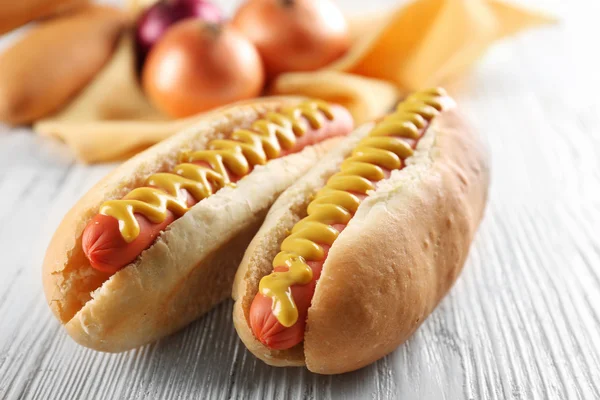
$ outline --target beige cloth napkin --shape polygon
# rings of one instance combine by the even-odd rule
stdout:
[[[445,83],[471,66],[494,41],[527,28],[554,22],[553,18],[515,6],[492,0],[417,0],[390,12],[350,20],[351,34],[354,39],[353,46],[346,56],[321,71],[283,74],[270,86],[268,93],[280,95],[291,94],[315,97],[344,105],[351,111],[357,124],[379,117],[389,111],[404,93],[421,88]],[[81,161],[91,163],[125,158],[171,135],[194,122],[198,116],[168,122],[151,106],[143,95],[136,77],[133,44],[129,31],[123,37],[113,59],[105,69],[75,101],[59,114],[35,124],[34,129],[41,134],[58,138],[70,146]],[[149,0],[133,0],[135,4]]]

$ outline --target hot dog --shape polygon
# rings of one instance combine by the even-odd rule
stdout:
[[[352,118],[344,108],[334,104],[291,97],[257,101],[221,109],[207,115],[200,124],[144,152],[123,164],[91,190],[65,217],[49,246],[44,263],[44,286],[49,305],[72,337],[81,344],[102,351],[124,351],[147,343],[175,331],[198,317],[229,295],[236,268],[246,247],[275,198],[306,171],[328,149],[352,130]]]
[[[379,121],[361,126],[294,185],[287,189],[274,204],[248,249],[236,275],[233,289],[234,305],[233,317],[236,330],[249,350],[268,364],[279,366],[306,365],[310,371],[325,374],[343,373],[363,367],[391,352],[412,334],[446,294],[461,270],[485,206],[489,181],[487,155],[477,137],[459,113],[453,100],[440,88],[416,92],[399,105],[396,111]]]
[[[89,260],[92,267],[105,272],[114,273],[131,262],[154,241],[158,234],[178,217],[177,213],[167,208],[165,216],[161,221],[155,222],[141,212],[134,214],[140,231],[133,240],[126,240],[119,230],[120,221],[111,215],[104,215],[125,202],[102,206],[104,211],[93,218],[88,224],[83,233],[83,250]],[[175,175],[186,178],[198,167],[207,174],[203,187],[207,189],[205,194],[196,188],[196,195],[185,189],[178,188],[182,197],[182,203],[187,208],[191,207],[226,184],[235,184],[242,176],[240,170],[233,174],[230,170],[223,174],[216,170],[217,165],[211,166],[206,160],[211,153],[218,154],[233,144],[239,147],[242,142],[252,146],[258,138],[253,132],[250,137],[247,131],[234,132],[232,139],[227,141],[215,140],[208,144],[209,150],[195,156],[202,161],[192,160],[174,167],[175,174],[155,174],[147,180],[148,185],[160,191],[164,180]],[[248,146],[239,153],[247,152],[247,158],[257,157],[265,160],[288,155],[299,151],[309,145],[323,141],[329,138],[343,135],[349,128],[351,119],[347,111],[339,105],[329,105],[327,109],[327,116],[320,125],[317,120],[310,121],[304,116],[300,118],[305,120],[305,132],[303,132],[280,148],[277,142],[271,143],[262,150],[263,154],[252,154],[256,151]],[[253,167],[253,161],[248,159],[249,165],[240,168],[247,168],[246,175]],[[218,182],[220,175],[227,176],[227,181]],[[179,182],[180,186],[185,187],[186,182]],[[267,119],[258,122],[259,127]],[[256,164],[265,163],[257,160]],[[224,160],[224,165],[229,161]]]

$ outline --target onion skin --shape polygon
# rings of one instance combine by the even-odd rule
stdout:
[[[150,52],[143,70],[142,81],[146,93],[157,108],[169,115],[176,118],[184,117],[239,100],[255,97],[261,93],[264,83],[263,65],[257,50],[250,41],[230,26],[219,24],[208,24],[193,20],[186,20],[178,23],[172,27]]]
[[[350,38],[347,23],[342,13],[331,0],[249,0],[241,6],[231,22],[237,28],[255,44],[264,61],[267,74],[271,78],[283,72],[300,71],[312,71],[324,67],[343,55],[350,48]]]
[[[213,3],[207,0],[171,0],[176,8],[182,11],[183,14],[201,19],[206,22],[218,23],[223,21],[222,11]]]
[[[217,23],[221,22],[223,19],[220,9],[212,3],[205,0],[163,0],[156,3],[143,12],[136,23],[136,44],[139,61],[143,61],[152,47],[158,42],[170,27],[177,22],[187,18],[196,18],[206,22]]]

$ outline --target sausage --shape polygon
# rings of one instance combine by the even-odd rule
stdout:
[[[305,285],[291,285],[291,293],[298,310],[298,319],[296,323],[290,327],[285,327],[280,323],[272,312],[272,299],[258,293],[254,299],[250,308],[249,317],[250,326],[256,338],[265,345],[276,350],[283,350],[291,348],[303,341],[307,315],[315,290],[317,282],[320,277],[323,266],[329,252],[330,246],[320,244],[324,251],[324,256],[323,260],[318,262],[312,261],[307,262],[312,270],[313,276],[311,282]],[[332,226],[341,233],[346,225],[337,224]],[[273,271],[278,272],[286,271],[288,267],[275,267]]]
[[[150,247],[158,235],[171,223],[178,218],[168,209],[166,219],[159,223],[152,222],[146,216],[139,214],[134,215],[140,226],[140,234],[131,242],[126,242],[119,230],[119,223],[114,217],[101,214],[96,215],[87,225],[82,235],[82,248],[92,267],[103,272],[114,273],[133,261],[140,255],[142,251]],[[330,105],[333,117],[330,121],[326,121],[319,129],[313,129],[309,123],[305,124],[309,127],[304,134],[298,137],[292,148],[282,150],[279,157],[285,156],[300,151],[305,147],[320,142],[329,138],[343,135],[352,129],[352,117],[342,106]],[[191,207],[199,201],[187,192],[187,206]],[[243,177],[230,174],[230,180],[234,183]],[[205,163],[197,162],[194,164],[209,166]]]
[[[308,309],[315,291],[316,284],[320,276],[325,259],[323,261],[315,262],[308,262],[313,274],[313,278],[311,282],[305,285],[295,285],[291,286],[291,292],[298,310],[298,319],[297,323],[288,328],[279,323],[279,322],[271,311],[272,305],[272,300],[259,293],[255,298],[250,309],[250,325],[255,335],[262,343],[271,348],[279,350],[291,348],[303,340],[305,326]],[[274,272],[282,272],[287,270],[287,267],[275,267]],[[330,246],[322,245],[326,259]],[[334,227],[339,231],[343,230],[344,225],[338,225]]]
[[[154,223],[140,213],[135,215],[140,227],[140,233],[136,239],[130,243],[126,242],[120,233],[117,218],[101,214],[97,214],[88,224],[83,233],[82,240],[83,251],[93,267],[98,270],[109,273],[114,273],[137,258],[140,253],[151,245],[159,234],[171,223],[178,218],[168,209],[165,221]],[[188,208],[192,206],[198,201],[186,192]],[[230,174],[231,181],[235,183],[241,178]],[[207,163],[194,163],[207,166]]]
[[[307,315],[315,290],[317,282],[320,277],[323,266],[331,246],[320,243],[324,253],[324,258],[320,261],[308,261],[307,264],[311,267],[313,274],[311,282],[305,285],[291,285],[290,290],[298,311],[298,318],[296,323],[290,327],[283,326],[277,319],[272,311],[272,299],[259,293],[255,297],[249,310],[249,320],[250,326],[256,338],[262,343],[270,348],[277,350],[283,350],[291,348],[303,341]],[[341,233],[347,225],[336,224],[332,227]],[[288,267],[274,267],[275,272],[287,271]],[[391,171],[384,169],[384,180],[390,177]],[[414,149],[417,142],[413,140],[407,140]],[[354,193],[361,201],[367,196]]]

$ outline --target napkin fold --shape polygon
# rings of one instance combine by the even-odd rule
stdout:
[[[358,40],[349,53],[329,68],[394,82],[401,88],[410,91],[429,86],[437,85],[463,72],[476,61],[493,42],[530,27],[551,23],[557,21],[552,17],[505,3],[487,0],[418,0],[396,10],[387,19],[379,20],[380,27],[370,32],[364,32],[363,38]]]
[[[281,74],[270,86],[267,93],[277,95],[293,94],[319,98],[346,106],[352,114],[357,124],[380,117],[389,111],[406,92],[445,83],[455,76],[464,73],[485,51],[495,41],[528,28],[555,22],[553,17],[494,0],[417,0],[389,12],[350,19],[350,28],[353,45],[349,52],[338,61],[319,71]],[[88,87],[65,109],[58,114],[35,124],[34,129],[41,134],[63,140],[82,162],[91,163],[126,158],[194,123],[200,116],[169,121],[150,105],[143,94],[136,75],[132,32],[125,32],[112,60]],[[131,0],[135,7],[152,0]]]

